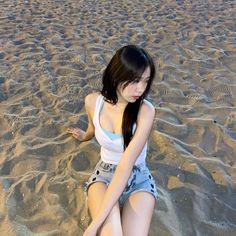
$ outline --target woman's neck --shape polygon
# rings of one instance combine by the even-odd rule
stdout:
[[[114,104],[120,107],[125,108],[127,105],[128,103],[120,94],[118,90],[117,96],[118,100],[116,104]]]

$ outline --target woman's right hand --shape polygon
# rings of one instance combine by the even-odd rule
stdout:
[[[82,130],[78,128],[68,128],[67,131],[68,133],[72,134],[72,136],[82,142],[83,141],[84,141],[85,132]]]

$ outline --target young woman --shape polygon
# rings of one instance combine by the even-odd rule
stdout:
[[[155,69],[153,61],[147,52],[141,48],[133,45],[121,47],[114,55],[104,72],[102,81],[103,85],[101,93],[93,93],[86,96],[85,101],[85,106],[88,116],[88,127],[86,132],[76,128],[69,128],[67,131],[80,141],[86,141],[91,139],[94,135],[101,146],[101,159],[96,166],[94,171],[87,183],[88,201],[88,205],[93,220],[85,232],[84,236],[106,235],[111,236],[143,236],[148,235],[149,228],[157,195],[155,183],[151,174],[145,163],[147,148],[147,141],[152,127],[155,114],[155,109],[145,98],[149,91],[155,74]]]

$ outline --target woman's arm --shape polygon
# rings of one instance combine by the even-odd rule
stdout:
[[[137,128],[133,137],[121,158],[114,174],[111,182],[108,187],[102,202],[100,208],[96,217],[92,222],[89,228],[87,232],[96,230],[100,227],[108,215],[112,208],[118,200],[124,189],[131,174],[131,172],[136,160],[140,154],[150,134],[151,129],[153,124],[155,113],[155,108],[151,107],[144,103],[141,107],[140,110],[137,122]]]
[[[68,128],[67,132],[72,134],[72,136],[82,142],[87,141],[93,138],[94,137],[94,133],[93,116],[93,112],[95,104],[95,98],[97,97],[96,94],[90,94],[85,97],[85,108],[88,118],[88,125],[86,131],[84,131],[78,128]]]

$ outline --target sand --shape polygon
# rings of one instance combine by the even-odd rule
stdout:
[[[83,186],[99,158],[99,147],[95,139],[82,144],[66,133],[67,128],[79,126],[85,130],[87,123],[84,107],[84,98],[87,94],[100,88],[102,72],[116,50],[126,44],[136,44],[147,49],[153,57],[157,68],[157,75],[149,98],[157,109],[154,126],[150,139],[148,164],[158,186],[159,199],[156,205],[149,236],[232,236],[236,234],[236,82],[236,2],[219,0],[175,1],[123,1],[57,0],[41,1],[0,0],[0,236],[60,236],[80,236],[90,221]]]

